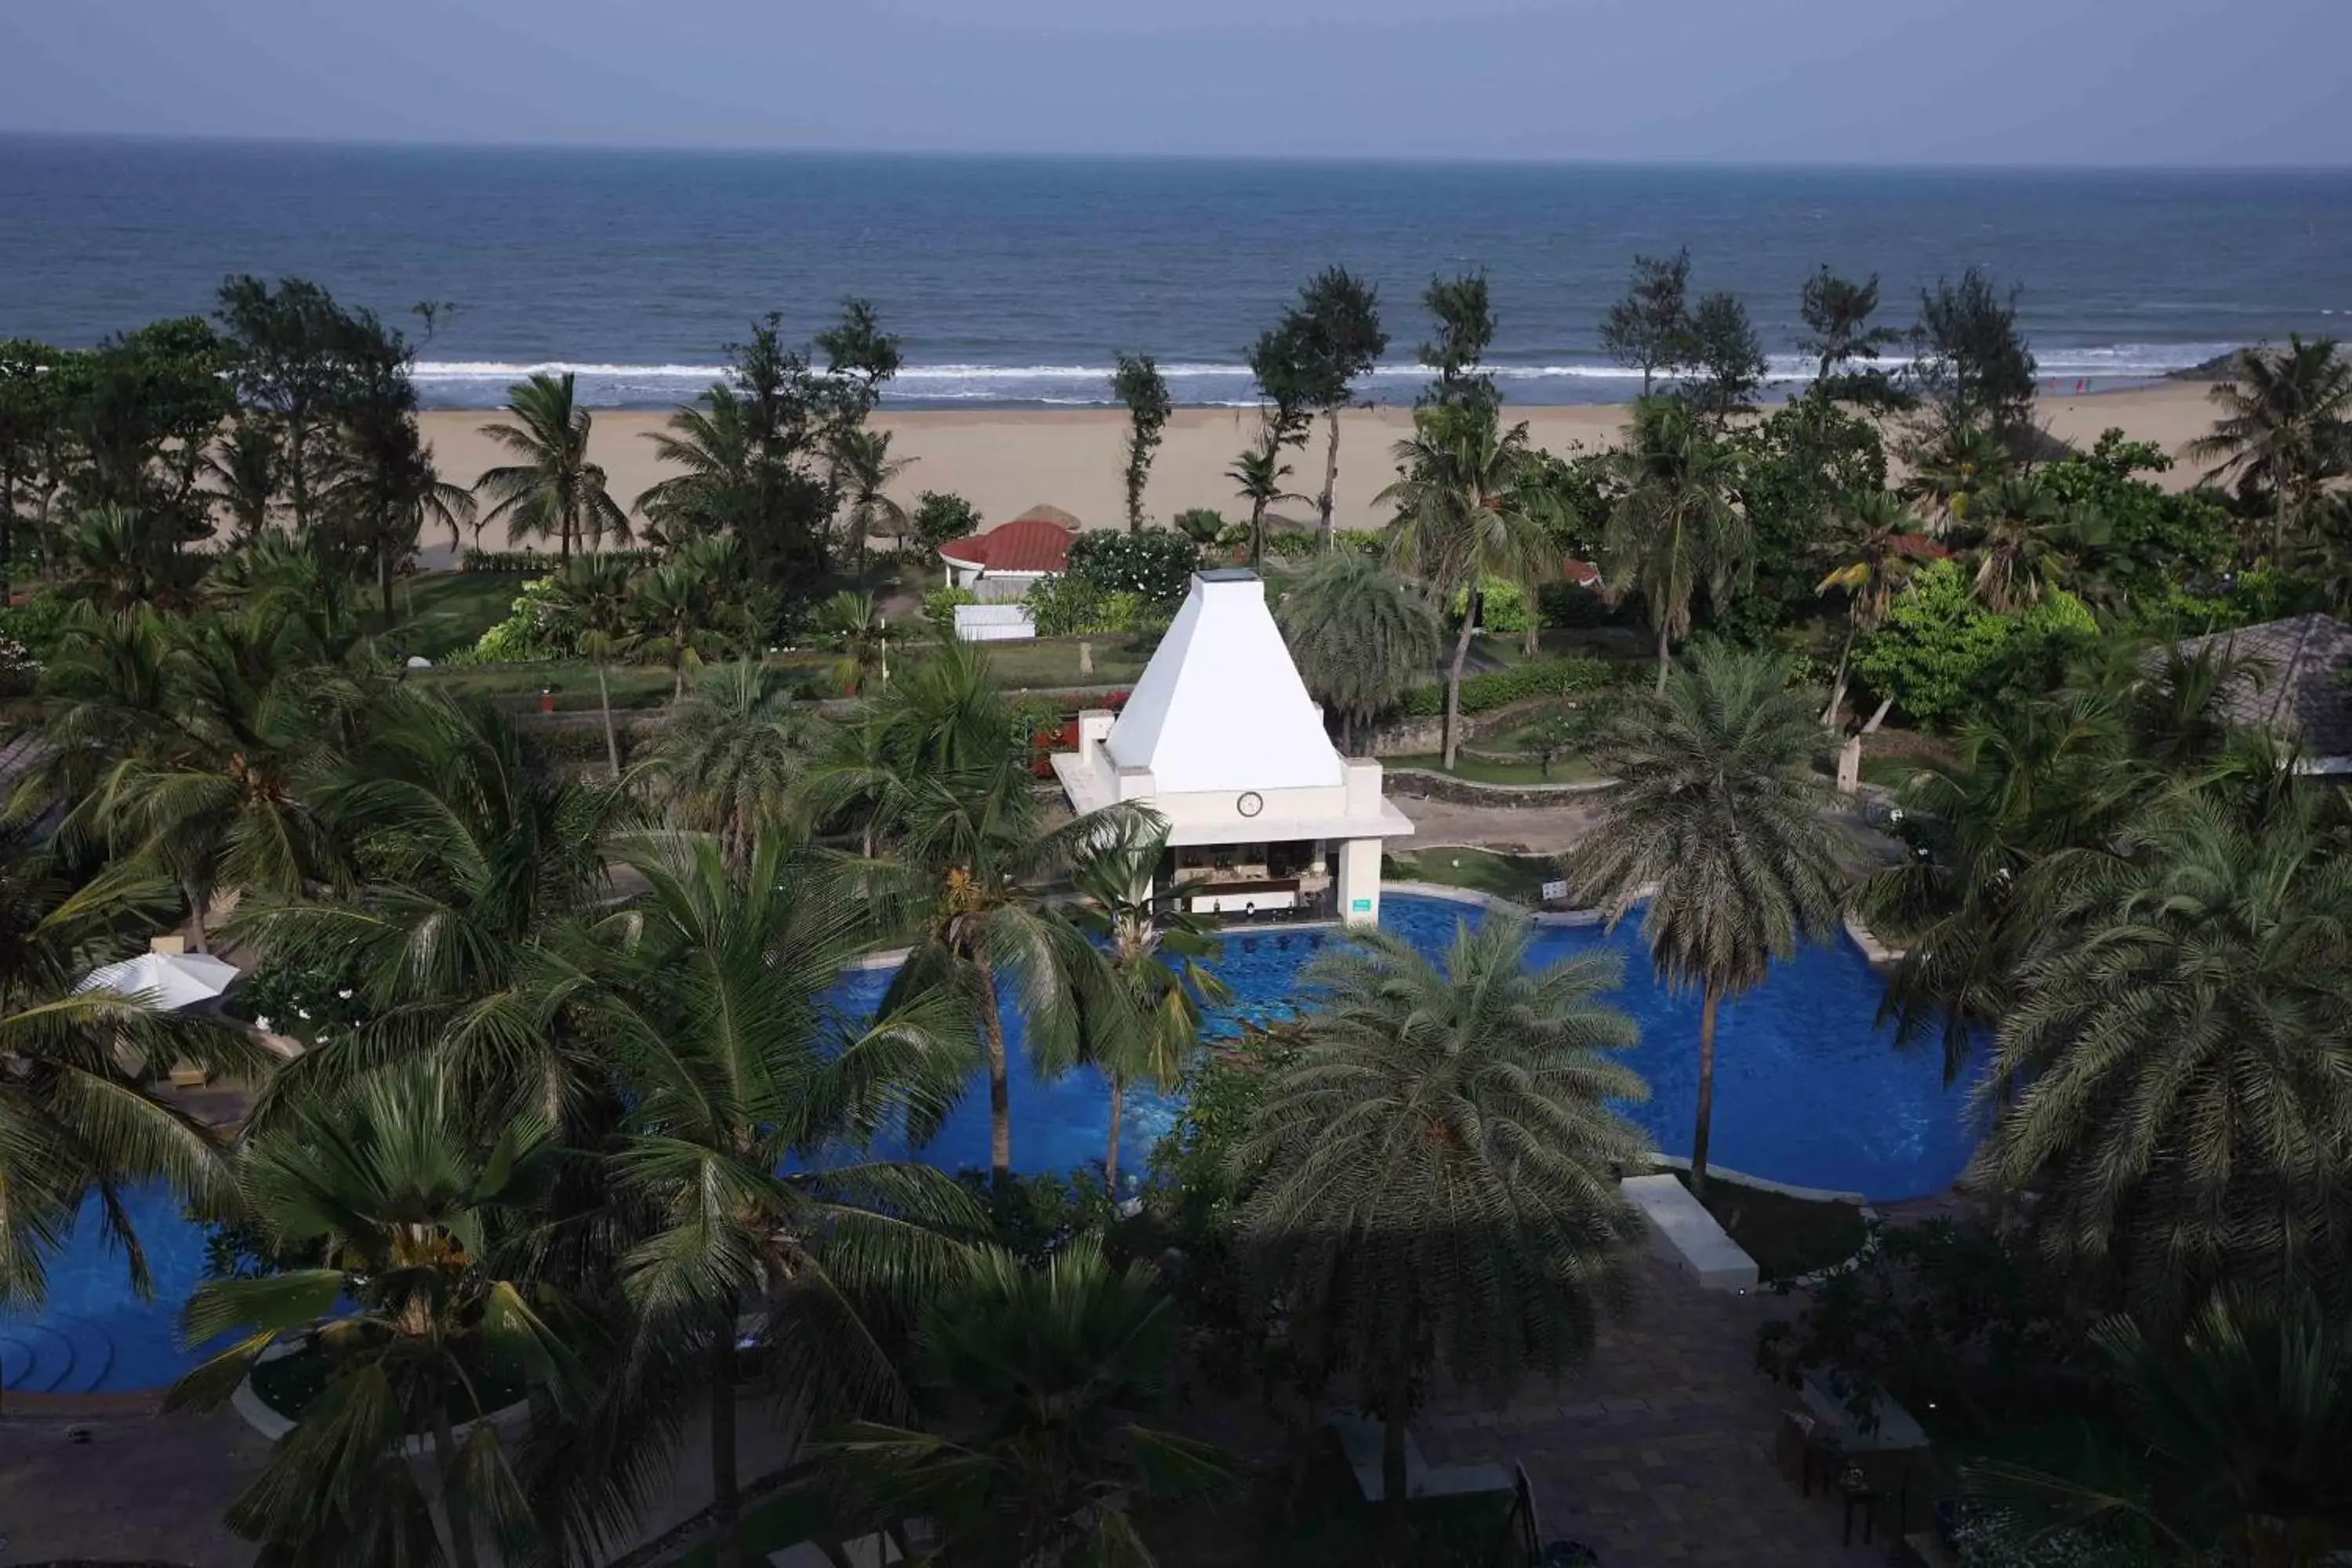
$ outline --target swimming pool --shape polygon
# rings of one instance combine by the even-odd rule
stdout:
[[[1937,1192],[1958,1174],[1974,1143],[1962,1089],[1944,1087],[1938,1051],[1896,1052],[1874,1022],[1883,986],[1858,952],[1843,940],[1778,965],[1759,989],[1720,1009],[1711,1158],[1717,1164],[1774,1180],[1890,1199]],[[50,1269],[50,1304],[30,1322],[0,1314],[0,1363],[7,1388],[64,1392],[150,1387],[170,1381],[193,1362],[175,1343],[175,1314],[202,1275],[203,1234],[158,1194],[140,1194],[132,1212],[155,1279],[155,1300],[142,1304],[129,1296],[121,1257],[105,1248],[89,1215]],[[1627,1110],[1670,1155],[1689,1152],[1696,1090],[1698,998],[1659,988],[1631,926],[1612,933],[1591,927],[1542,928],[1532,955],[1540,963],[1605,946],[1625,956],[1625,983],[1614,1000],[1640,1024],[1642,1041],[1624,1059],[1651,1084],[1652,1099]],[[1016,1067],[1010,1082],[1013,1165],[1024,1173],[1063,1173],[1101,1161],[1108,1127],[1108,1089],[1089,1068],[1045,1083]],[[1331,928],[1229,933],[1215,966],[1235,997],[1211,1023],[1211,1034],[1229,1037],[1242,1020],[1270,1021],[1291,1014],[1299,968],[1342,936]],[[1383,900],[1382,923],[1429,952],[1442,952],[1459,921],[1482,918],[1478,907],[1434,898],[1393,895]],[[944,1169],[985,1166],[989,1156],[987,1095],[975,1084],[919,1157]],[[1129,1092],[1123,1127],[1122,1166],[1138,1172],[1179,1107],[1147,1089]],[[887,984],[887,971],[865,971],[844,979],[835,1001],[846,1016],[869,1016]],[[1020,1018],[1007,1009],[1008,1045],[1020,1051]]]

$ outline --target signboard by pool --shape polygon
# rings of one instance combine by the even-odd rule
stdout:
[[[1368,898],[1357,898],[1351,900],[1351,913],[1369,913],[1371,910],[1371,900]]]

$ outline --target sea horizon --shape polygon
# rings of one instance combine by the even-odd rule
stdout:
[[[308,276],[409,331],[428,406],[491,407],[527,373],[571,371],[594,406],[661,408],[691,397],[724,372],[724,347],[771,309],[803,341],[848,294],[871,299],[907,353],[887,403],[908,408],[1103,406],[1115,351],[1153,353],[1181,405],[1231,407],[1255,401],[1243,348],[1319,267],[1345,264],[1380,285],[1392,344],[1361,390],[1369,402],[1409,404],[1428,377],[1411,352],[1425,329],[1416,296],[1432,274],[1485,267],[1501,321],[1490,366],[1509,402],[1536,405],[1622,402],[1639,379],[1599,352],[1596,328],[1636,253],[1692,249],[1694,289],[1728,289],[1748,306],[1783,388],[1801,382],[1796,294],[1815,266],[1883,278],[1885,325],[1907,326],[1919,288],[1976,264],[2021,287],[2020,317],[2053,391],[2146,384],[2251,342],[2352,325],[2352,170],[2325,166],[2113,168],[1660,163],[503,145],[0,134],[0,333],[79,346],[159,317],[205,312],[226,273]],[[429,337],[406,307],[425,299],[459,306]]]

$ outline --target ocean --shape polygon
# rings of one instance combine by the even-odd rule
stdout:
[[[306,276],[400,322],[420,344],[417,381],[430,405],[489,407],[531,368],[576,371],[585,400],[603,406],[668,406],[698,392],[755,316],[779,310],[796,337],[822,327],[844,295],[872,299],[908,356],[889,401],[909,407],[1105,403],[1114,352],[1154,353],[1180,403],[1224,405],[1251,399],[1241,352],[1318,268],[1342,263],[1378,283],[1393,343],[1366,395],[1407,403],[1427,377],[1411,353],[1425,328],[1417,296],[1433,273],[1486,268],[1500,323],[1491,363],[1509,400],[1525,403],[1621,402],[1635,383],[1597,351],[1596,328],[1637,252],[1692,251],[1695,289],[1728,289],[1743,298],[1782,376],[1799,374],[1797,294],[1816,266],[1883,277],[1885,321],[1908,325],[1920,285],[1975,263],[2023,286],[2020,311],[2048,385],[2069,392],[2148,380],[2252,341],[2352,329],[2352,171],[2221,173],[1778,169],[404,148],[0,137],[0,333],[78,346],[157,317],[205,311],[226,273]],[[407,308],[425,300],[457,303],[427,341]]]

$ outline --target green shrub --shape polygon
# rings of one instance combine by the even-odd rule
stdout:
[[[922,613],[926,620],[942,636],[951,635],[954,627],[954,611],[956,607],[978,603],[977,595],[967,587],[944,585],[927,592],[922,597]]]
[[[1104,594],[1131,591],[1156,604],[1181,601],[1200,562],[1201,546],[1180,533],[1155,530],[1131,533],[1103,531],[1083,533],[1073,542],[1067,556],[1067,577]]]
[[[1482,579],[1480,588],[1481,600],[1480,625],[1486,633],[1518,635],[1528,630],[1529,611],[1526,591],[1518,583],[1489,575]],[[1455,595],[1450,611],[1456,620],[1467,611],[1468,592],[1465,588]]]
[[[54,659],[67,629],[79,608],[75,602],[49,589],[29,594],[23,604],[0,609],[0,634],[14,641],[32,661],[43,665]]]
[[[1038,636],[1049,637],[1078,635],[1096,629],[1108,595],[1099,588],[1071,574],[1047,574],[1033,584],[1024,595],[1024,604],[1031,612]]]
[[[943,543],[975,533],[982,521],[982,514],[968,500],[951,492],[922,490],[911,516],[912,533],[926,550],[934,551]]]
[[[1228,530],[1228,525],[1220,512],[1213,509],[1192,508],[1178,512],[1171,522],[1175,531],[1205,550],[1221,542]]]
[[[1575,656],[1540,658],[1505,668],[1468,677],[1462,682],[1461,707],[1465,713],[1484,712],[1533,699],[1566,697],[1602,691],[1622,683],[1627,678],[1619,667],[1600,659]],[[1445,689],[1442,682],[1430,682],[1411,689],[1399,710],[1407,716],[1430,717],[1444,712]]]
[[[1323,547],[1322,536],[1318,531],[1307,529],[1269,530],[1265,548],[1267,557],[1286,561],[1308,559],[1319,554]],[[1386,536],[1377,531],[1337,530],[1332,536],[1334,547],[1350,547],[1377,557],[1386,551]]]
[[[458,663],[537,662],[570,657],[573,651],[551,612],[555,591],[553,577],[539,577],[527,582],[512,604],[508,616],[486,629],[470,650],[445,662]]]

